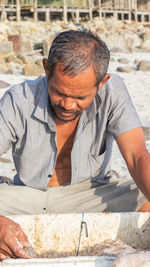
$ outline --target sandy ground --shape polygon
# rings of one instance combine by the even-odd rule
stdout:
[[[126,53],[125,54],[121,53],[121,54],[116,53],[111,55],[116,61],[110,62],[109,71],[111,73],[115,73],[119,75],[123,78],[126,85],[128,89],[139,116],[141,120],[143,126],[150,127],[150,72],[145,72],[137,71],[135,63],[134,64],[135,59],[142,60],[150,60],[150,53],[134,53],[130,54]],[[128,173],[126,165],[114,141],[112,160],[112,169],[118,172],[119,176],[123,178],[130,177],[129,173]],[[0,162],[0,176],[4,176],[6,177],[13,178],[15,172],[12,158],[10,149],[8,152],[2,155],[2,157],[11,161],[10,163]],[[24,81],[27,77],[20,75],[16,76],[10,75],[4,75],[0,74],[0,80],[5,81],[11,85],[17,83]],[[125,73],[117,72],[116,69],[119,66],[130,66],[134,68],[133,72]],[[117,61],[120,58],[124,58],[128,59],[129,63],[128,65],[122,64]],[[1,97],[8,88],[0,89],[0,97]],[[150,140],[146,141],[147,148],[150,153]],[[36,77],[28,77],[33,79]]]

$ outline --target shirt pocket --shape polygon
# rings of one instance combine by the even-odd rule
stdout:
[[[93,177],[97,176],[100,172],[101,167],[104,161],[104,160],[106,153],[106,149],[102,154],[98,155],[95,155],[91,154],[89,158],[90,164],[91,177]]]

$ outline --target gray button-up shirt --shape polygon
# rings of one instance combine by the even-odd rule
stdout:
[[[0,101],[0,155],[11,147],[14,161],[17,172],[17,176],[14,180],[25,185],[39,189],[46,190],[49,180],[53,173],[55,167],[57,155],[57,132],[50,101],[48,93],[47,80],[45,77],[32,81],[28,80],[18,85],[12,86],[5,94]],[[71,163],[72,171],[71,184],[90,179],[104,183],[110,169],[110,159],[113,139],[125,132],[136,127],[141,127],[139,119],[134,108],[127,90],[121,78],[112,74],[101,90],[96,96],[94,100],[83,112],[80,118],[73,145],[71,156]]]

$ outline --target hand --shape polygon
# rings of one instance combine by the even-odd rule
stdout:
[[[25,251],[23,248],[23,247],[27,248],[31,247],[27,237],[18,224],[11,220],[3,216],[0,216],[0,261],[5,259],[8,258],[31,258]]]

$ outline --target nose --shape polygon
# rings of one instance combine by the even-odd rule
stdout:
[[[77,105],[76,99],[69,97],[64,97],[62,101],[61,102],[61,106],[65,109],[69,111],[71,110],[75,110],[75,109]]]

